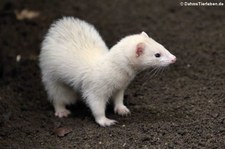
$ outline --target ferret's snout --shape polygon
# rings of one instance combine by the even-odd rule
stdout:
[[[176,57],[174,57],[171,61],[171,63],[175,63],[176,61]]]

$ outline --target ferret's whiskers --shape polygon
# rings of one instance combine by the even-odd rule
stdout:
[[[151,80],[152,78],[157,75],[160,69],[160,67],[156,67],[151,70],[149,73],[148,72],[146,72],[146,75],[144,76],[143,80],[146,80],[145,82],[142,84],[141,88],[139,89],[142,90],[146,84],[149,82],[149,80]],[[150,77],[147,78],[147,76],[150,74]],[[146,80],[147,79],[147,80]]]
[[[145,71],[143,77],[142,75],[142,80],[146,80],[148,76],[149,72],[150,71],[151,73],[153,70],[152,68],[151,72],[150,70],[147,70]]]
[[[157,75],[159,71],[160,67],[156,67],[156,68],[154,72],[149,78],[150,79],[151,79]]]
[[[164,69],[164,67],[160,67],[160,71],[158,75],[161,75],[163,73]]]

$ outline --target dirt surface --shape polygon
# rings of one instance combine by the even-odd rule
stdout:
[[[135,1],[123,0],[108,1],[100,0],[91,1],[77,0],[57,1],[35,0],[30,1],[24,0],[0,0],[0,107],[0,148],[102,148],[217,148],[225,148],[225,7],[181,7],[178,1],[146,0]],[[108,106],[107,116],[120,121],[117,125],[105,128],[100,127],[95,123],[90,111],[84,104],[80,103],[69,107],[73,112],[69,118],[61,119],[54,117],[52,105],[47,101],[47,97],[40,79],[40,70],[38,66],[38,56],[41,42],[51,23],[62,16],[75,16],[94,24],[101,34],[109,47],[116,43],[119,39],[129,34],[138,33],[144,30],[157,41],[161,43],[178,58],[178,62],[156,77],[149,79],[151,75],[148,71],[140,74],[130,85],[126,92],[125,102],[132,113],[129,117],[121,117],[113,113],[112,106]],[[36,18],[20,19],[15,15],[15,11],[19,12],[26,9],[41,13]],[[57,127],[69,128],[69,133],[62,137],[58,137],[54,132]],[[21,60],[16,62],[17,55],[21,55]]]

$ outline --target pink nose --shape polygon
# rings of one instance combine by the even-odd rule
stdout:
[[[176,61],[176,56],[175,58],[171,60],[171,63],[175,63]]]

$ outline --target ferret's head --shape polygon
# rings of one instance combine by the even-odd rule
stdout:
[[[144,32],[140,33],[142,34],[139,34],[128,36],[121,40],[121,43],[125,43],[126,47],[127,47],[125,51],[124,49],[125,54],[129,60],[132,64],[142,68],[144,69],[153,67],[163,67],[167,66],[176,62],[176,57],[173,55],[166,49],[160,44],[151,38]]]

